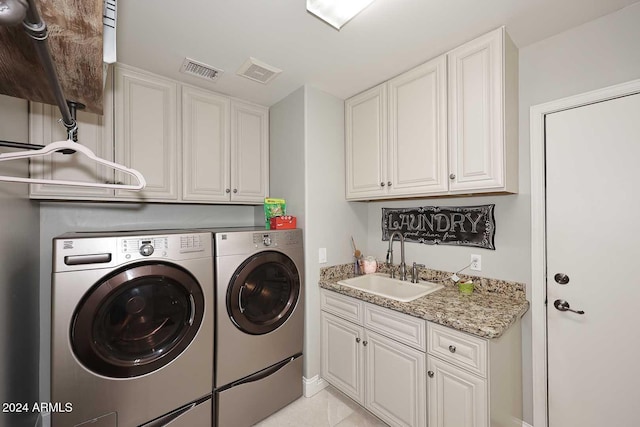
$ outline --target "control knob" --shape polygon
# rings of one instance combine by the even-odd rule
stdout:
[[[267,236],[263,236],[263,244],[266,246],[271,246],[272,242],[272,240],[270,236],[266,235]]]
[[[154,247],[150,244],[143,244],[145,245],[141,246],[139,251],[142,256],[149,256],[153,254],[154,252]]]

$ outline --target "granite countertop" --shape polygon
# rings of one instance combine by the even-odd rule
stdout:
[[[460,293],[457,286],[450,280],[443,281],[444,288],[433,293],[409,302],[401,302],[354,289],[337,283],[341,280],[354,277],[352,264],[322,268],[319,284],[321,288],[336,292],[380,306],[404,313],[481,337],[490,339],[499,337],[529,309],[529,303],[525,297],[525,284],[459,274],[463,280],[473,279],[475,288],[472,295],[464,295]],[[449,277],[452,273],[422,268],[419,276],[422,281],[435,281]],[[383,265],[377,272],[387,273],[388,269]]]

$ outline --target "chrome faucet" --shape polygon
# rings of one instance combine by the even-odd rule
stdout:
[[[406,282],[407,276],[406,265],[405,261],[404,242],[404,238],[402,234],[398,231],[394,231],[391,235],[389,239],[389,245],[386,258],[386,263],[391,269],[390,277],[395,279],[395,271],[393,268],[393,242],[396,235],[399,237],[401,245],[401,262],[399,266],[399,272],[400,276],[399,279]]]

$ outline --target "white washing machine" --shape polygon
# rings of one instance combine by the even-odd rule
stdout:
[[[52,427],[88,426],[93,427],[134,427],[138,426],[207,427],[212,425],[212,413],[214,308],[212,238],[210,233],[156,230],[112,233],[74,233],[61,236],[53,240],[51,400],[71,410],[52,413]]]
[[[266,230],[258,228],[213,230],[216,286],[216,316],[215,395],[217,427],[242,427],[252,425],[302,396],[303,341],[304,325],[304,262],[302,230]]]

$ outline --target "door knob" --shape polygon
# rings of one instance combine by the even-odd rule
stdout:
[[[449,177],[452,181],[453,180],[456,178],[456,175],[452,173],[452,174],[449,175]]]
[[[359,338],[355,338],[356,343],[360,343],[361,339]]]
[[[456,347],[452,345],[451,344],[448,348],[451,353],[455,353],[456,351]]]
[[[558,299],[554,301],[554,306],[557,310],[562,311],[570,311],[577,314],[583,315],[585,312],[582,310],[575,310],[571,309],[569,303],[566,301],[559,299]]]
[[[554,275],[554,280],[559,284],[564,285],[570,282],[569,276],[563,273],[558,273]]]
[[[427,374],[430,378],[433,378],[434,374],[434,372],[432,371],[428,371]]]
[[[368,345],[368,342],[367,341],[363,341],[363,345],[366,346]]]

